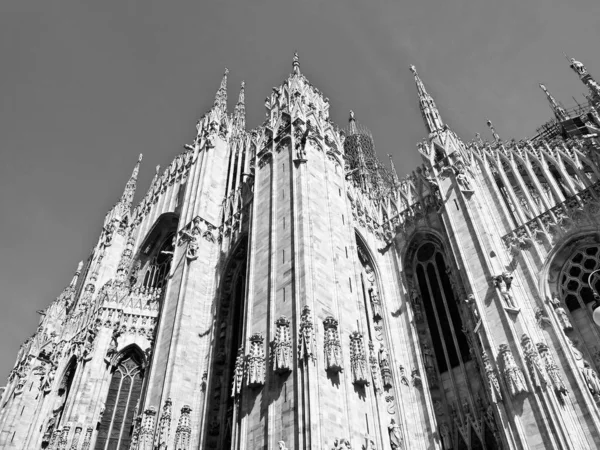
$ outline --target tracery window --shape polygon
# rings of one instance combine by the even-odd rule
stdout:
[[[142,370],[142,357],[133,351],[126,354],[113,372],[110,383],[102,417],[99,428],[95,450],[128,450],[130,445],[134,413],[141,394],[143,377]]]
[[[155,254],[144,275],[143,287],[148,288],[163,288],[166,283],[168,274],[169,274],[174,250],[174,240],[175,234],[172,233],[166,237],[161,246]]]
[[[462,329],[462,323],[455,296],[443,253],[434,243],[426,242],[417,249],[415,265],[416,281],[421,295],[438,367],[440,374],[459,365],[461,356],[463,362],[470,360],[469,346]]]
[[[596,245],[589,245],[578,249],[568,262],[564,266],[560,280],[560,286],[562,293],[562,297],[567,306],[570,311],[574,311],[594,301],[593,293],[588,283],[590,274],[595,270],[600,268],[600,248]],[[600,277],[595,278],[595,290],[600,289]]]

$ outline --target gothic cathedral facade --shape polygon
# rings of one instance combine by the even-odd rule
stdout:
[[[600,281],[600,87],[580,62],[571,60],[571,67],[589,91],[589,104],[568,111],[541,85],[555,117],[524,141],[502,140],[488,121],[494,140],[464,142],[445,123],[413,66],[421,110],[429,135],[418,147],[424,163],[402,180],[376,158],[371,134],[350,115],[349,125],[342,131],[329,119],[329,100],[306,79],[295,54],[292,73],[266,100],[267,118],[259,128],[246,131],[243,83],[234,113],[227,112],[227,71],[210,110],[199,120],[193,141],[162,173],[159,169],[141,202],[133,204],[141,155],[121,198],[107,214],[97,243],[61,295],[42,312],[38,329],[21,347],[0,402],[0,448],[26,450],[358,449],[365,450],[595,449],[600,447],[600,329],[592,319]]]

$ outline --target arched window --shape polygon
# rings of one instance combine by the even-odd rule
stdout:
[[[144,275],[143,287],[148,288],[163,288],[166,283],[168,274],[169,274],[174,250],[174,240],[175,234],[171,232],[165,239],[154,255]]]
[[[444,256],[440,249],[433,242],[428,242],[421,245],[416,252],[415,264],[416,282],[422,298],[427,322],[431,337],[439,372],[442,373],[451,368],[458,366],[460,362],[459,355],[462,357],[462,361],[465,362],[471,359],[467,339],[462,331],[463,327],[451,281],[447,269]]]
[[[594,301],[593,293],[588,283],[589,277],[592,272],[600,267],[600,252],[597,244],[584,246],[579,248],[564,266],[560,279],[560,286],[562,293],[562,297],[568,308],[572,312]],[[600,288],[600,277],[594,277],[596,291]]]
[[[142,368],[143,358],[139,352],[132,350],[124,354],[112,375],[106,400],[104,406],[104,410],[99,427],[98,435],[95,450],[128,450],[130,446],[134,413],[141,394],[143,377]]]

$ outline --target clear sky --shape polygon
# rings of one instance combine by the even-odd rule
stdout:
[[[79,260],[85,259],[99,235],[104,214],[119,197],[139,153],[145,154],[138,189],[145,193],[157,164],[166,165],[192,139],[196,121],[211,105],[225,66],[230,69],[229,104],[233,109],[241,80],[246,80],[247,122],[253,128],[264,120],[264,98],[290,73],[293,50],[299,51],[302,72],[330,99],[332,120],[345,127],[349,109],[354,109],[357,119],[372,130],[380,157],[391,152],[401,175],[411,171],[419,161],[415,144],[425,136],[409,64],[414,64],[440,108],[444,120],[467,141],[477,132],[489,136],[484,120],[491,119],[502,138],[526,138],[551,115],[544,96],[537,84],[543,82],[567,106],[582,98],[583,87],[564,59],[563,52],[582,61],[600,82],[600,2],[596,0],[408,0],[302,0],[287,2],[279,0],[199,1],[112,0],[92,1],[2,0],[0,8],[0,387],[13,364],[20,343],[35,331],[39,318],[35,311],[48,305],[69,281]]]

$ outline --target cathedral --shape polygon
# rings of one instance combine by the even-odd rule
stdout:
[[[423,163],[404,179],[376,157],[372,134],[351,115],[343,130],[329,119],[329,99],[304,76],[296,53],[290,76],[265,99],[266,119],[257,129],[246,130],[243,83],[233,113],[227,110],[227,69],[210,110],[198,121],[192,142],[163,171],[159,167],[146,193],[134,204],[141,154],[120,198],[105,216],[99,238],[62,293],[40,314],[38,330],[22,344],[0,399],[0,448],[24,450],[275,450],[419,450],[600,449],[600,327],[595,323],[600,275],[600,87],[582,63],[570,59],[570,68],[585,86],[588,103],[568,110],[540,85],[554,116],[526,140],[502,140],[488,120],[493,140],[462,140],[444,121],[415,68],[411,66],[428,135],[417,147]]]

